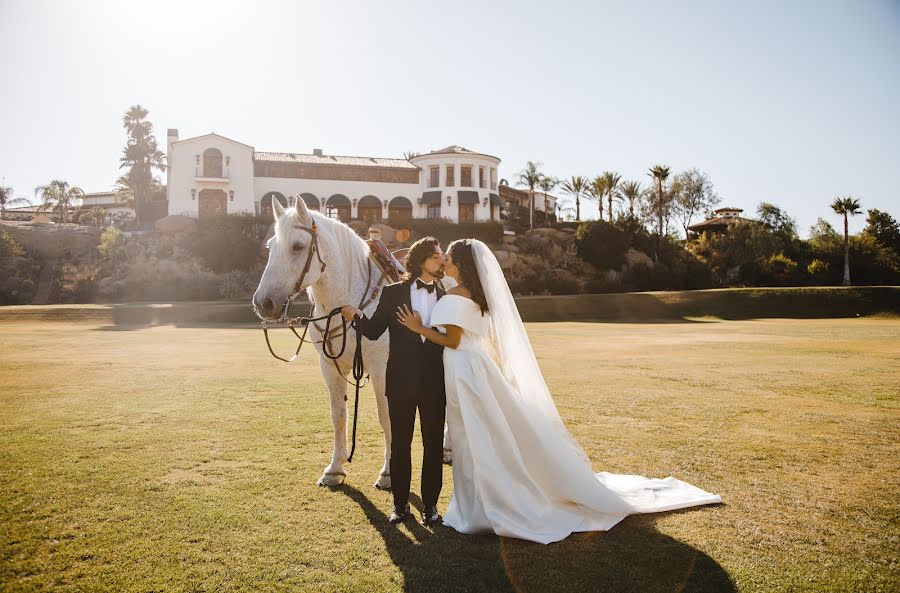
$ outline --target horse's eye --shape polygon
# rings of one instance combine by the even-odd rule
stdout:
[[[297,241],[298,242],[294,242],[292,247],[294,252],[298,252],[302,250],[303,249],[303,245],[301,242]]]

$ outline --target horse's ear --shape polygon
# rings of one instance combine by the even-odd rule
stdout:
[[[272,209],[274,218],[276,221],[284,214],[285,210],[284,208],[276,196],[272,196]]]
[[[298,214],[299,219],[308,225],[311,224],[312,219],[307,206],[303,198],[299,194],[295,198],[295,208]]]

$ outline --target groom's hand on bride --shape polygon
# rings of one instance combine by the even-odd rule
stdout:
[[[362,318],[362,313],[355,307],[351,305],[344,305],[341,309],[341,313],[343,317],[349,321],[353,321],[354,316],[358,315]]]

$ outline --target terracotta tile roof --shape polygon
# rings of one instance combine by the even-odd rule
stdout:
[[[323,154],[325,155],[294,153],[262,152],[258,151],[253,155],[256,161],[297,163],[327,165],[341,165],[408,169],[418,169],[415,165],[404,159],[398,158],[388,158],[353,156],[346,156]]]
[[[716,227],[720,226],[725,227],[731,222],[735,221],[748,222],[759,222],[752,219],[734,216],[722,216],[706,220],[688,227],[689,230],[702,229],[708,227]]]

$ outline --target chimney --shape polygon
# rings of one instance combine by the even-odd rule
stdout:
[[[320,148],[315,148],[313,151],[313,155],[315,156],[319,156],[319,157],[323,156],[323,150]]]

